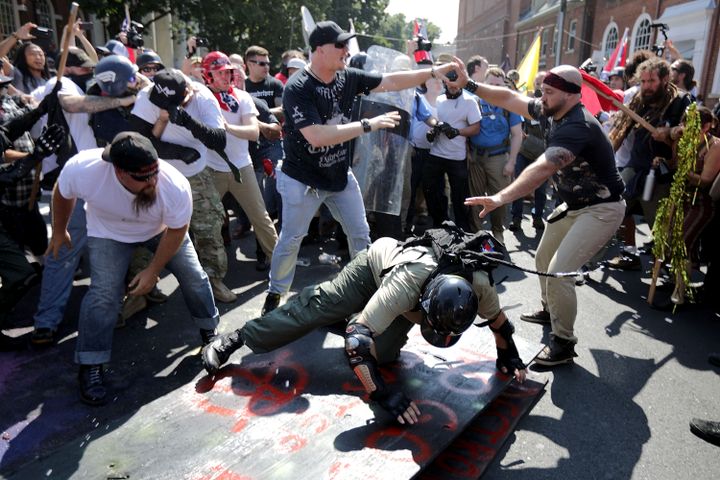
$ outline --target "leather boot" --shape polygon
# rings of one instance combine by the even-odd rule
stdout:
[[[218,335],[207,345],[201,350],[202,359],[204,367],[208,373],[212,375],[216,373],[224,363],[228,360],[232,353],[241,348],[244,344],[241,330],[237,329],[227,334]]]

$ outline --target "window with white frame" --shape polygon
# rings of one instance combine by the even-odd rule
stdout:
[[[0,0],[0,33],[3,38],[15,32],[16,28],[14,5],[12,0]]]
[[[616,47],[618,42],[619,36],[617,25],[613,23],[606,29],[603,52],[605,58],[609,58],[612,53]]]
[[[558,47],[558,31],[557,27],[554,31],[553,36],[551,53],[552,55],[556,55]]]
[[[575,43],[577,31],[577,20],[572,20],[569,25],[568,36],[567,51],[570,52],[574,51],[575,47]]]
[[[541,40],[541,45],[540,52],[541,62],[547,54],[548,40],[548,30],[544,30],[542,31]]]
[[[633,51],[644,49],[649,49],[651,44],[652,30],[650,26],[652,22],[651,17],[647,14],[642,14],[636,22],[633,31],[633,39],[632,43],[633,47]]]
[[[51,4],[50,0],[39,0],[35,2],[36,23],[40,26],[49,28],[53,30],[53,38],[56,42],[57,40],[55,25],[55,13],[53,5]]]

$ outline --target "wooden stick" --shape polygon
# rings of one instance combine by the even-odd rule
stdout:
[[[657,134],[657,129],[646,121],[646,120],[630,109],[621,102],[614,97],[606,94],[588,82],[584,84],[594,91],[600,96],[608,100],[616,107],[631,117],[634,121],[638,123],[652,134]]]
[[[61,58],[57,68],[57,82],[60,83],[65,69],[69,48],[70,41],[73,36],[73,30],[79,8],[79,4],[74,1],[71,5],[69,18],[64,30],[62,40]],[[40,176],[42,168],[40,163],[35,169],[34,177],[28,208],[30,212],[34,209],[36,200],[40,189]]]

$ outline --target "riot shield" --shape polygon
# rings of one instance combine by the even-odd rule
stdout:
[[[414,97],[413,88],[401,91],[393,92],[372,93],[360,99],[359,118],[371,118],[390,111],[398,111],[402,118],[399,126],[391,130],[383,129],[363,135],[357,138],[355,143],[352,168],[360,186],[366,210],[400,216],[404,177],[410,163],[411,147],[408,140],[411,108]],[[365,71],[383,73],[388,73],[396,69],[401,65],[405,67],[410,64],[403,61],[407,56],[397,51],[379,46],[371,46],[367,52],[367,59],[364,67]]]

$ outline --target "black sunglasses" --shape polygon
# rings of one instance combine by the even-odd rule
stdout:
[[[158,175],[159,171],[159,169],[157,169],[152,172],[147,174],[141,175],[129,172],[125,172],[133,179],[139,182],[148,182],[154,177]]]
[[[348,47],[348,41],[343,41],[345,42],[337,42],[334,44],[335,48],[339,49],[343,49]]]
[[[253,63],[259,66],[263,67],[270,66],[270,62],[268,61],[246,60],[249,61],[247,62]]]
[[[161,67],[156,65],[153,65],[149,66],[143,66],[140,70],[142,73],[157,72],[161,70]]]

